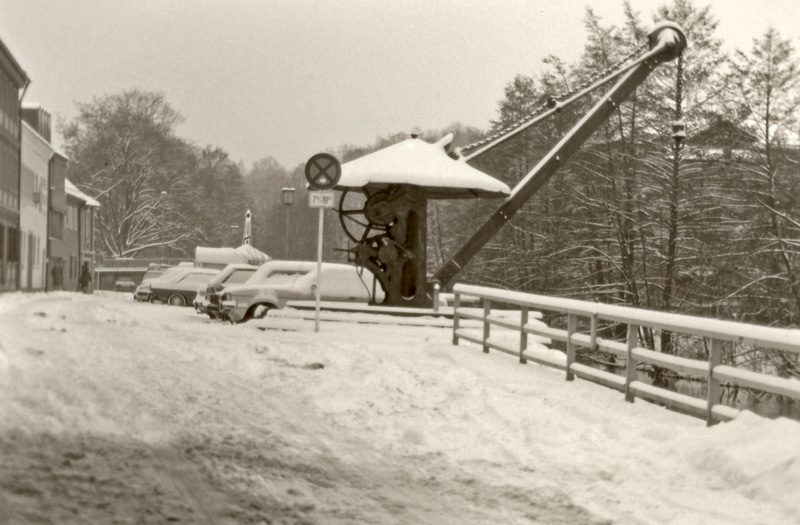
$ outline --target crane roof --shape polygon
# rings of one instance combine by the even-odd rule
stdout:
[[[464,160],[455,160],[448,155],[445,148],[452,141],[453,135],[449,134],[438,141],[432,144],[417,138],[411,138],[343,164],[341,178],[334,189],[340,190],[358,188],[377,190],[396,184],[406,184],[423,188],[427,198],[438,199],[505,197],[510,194],[510,189],[506,184],[470,166]]]

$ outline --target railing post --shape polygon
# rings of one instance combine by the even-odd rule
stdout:
[[[460,292],[454,289],[454,295],[453,318],[453,334],[452,345],[458,345],[457,331],[459,328],[459,319],[458,312],[460,304]]]
[[[528,324],[529,310],[527,306],[522,306],[521,312],[520,325],[520,336],[519,359],[520,364],[526,364],[527,361],[524,356],[524,352],[527,348],[528,342],[528,335],[524,328]]]
[[[572,338],[576,331],[577,327],[577,315],[573,313],[569,313],[567,319],[567,351],[566,374],[566,381],[574,381],[574,375],[570,368],[571,364],[575,361],[576,346],[572,339]]]
[[[632,354],[633,349],[638,345],[638,334],[639,326],[637,325],[629,324],[627,334],[627,357],[626,370],[625,393],[625,401],[633,403],[635,397],[630,387],[631,383],[636,380],[636,361]]]
[[[488,318],[491,308],[491,301],[484,298],[483,321],[483,353],[489,353],[489,349],[486,343],[490,335],[490,324]]]
[[[718,403],[721,393],[721,384],[719,379],[714,376],[714,369],[721,363],[722,345],[722,341],[717,339],[711,339],[709,353],[709,371],[708,382],[707,405],[707,418],[706,416],[707,427],[719,423],[713,419],[713,406]]]
[[[590,330],[590,348],[593,352],[597,350],[597,337],[598,317],[598,313],[593,313],[590,319],[591,323]]]

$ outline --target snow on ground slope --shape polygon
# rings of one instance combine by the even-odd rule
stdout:
[[[461,523],[787,524],[800,522],[800,423],[783,419],[771,421],[746,413],[733,422],[706,429],[704,422],[645,402],[625,403],[620,393],[578,380],[567,383],[560,372],[495,353],[486,356],[474,345],[451,346],[451,331],[433,326],[394,325],[356,314],[331,316],[315,334],[312,321],[278,317],[237,327],[210,321],[189,309],[133,302],[128,294],[81,295],[63,292],[50,294],[0,294],[0,523],[318,523],[322,524]]]

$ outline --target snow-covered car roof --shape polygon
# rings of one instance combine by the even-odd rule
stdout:
[[[225,280],[229,278],[232,274],[238,270],[252,270],[254,273],[259,267],[259,266],[248,264],[244,264],[236,263],[234,264],[229,264],[219,271],[219,273],[212,279],[208,283],[208,285],[213,285],[222,283]]]
[[[316,277],[317,265],[317,261],[271,261],[261,266],[257,272],[251,279],[244,283],[225,287],[226,291],[235,291],[247,289],[260,288],[286,287],[287,283],[263,283],[254,277],[262,277],[267,273],[273,274],[286,272],[296,274],[288,285],[290,288],[295,281],[313,279]],[[349,264],[322,262],[323,271],[329,271],[332,269],[342,269],[344,270],[356,267]]]
[[[362,188],[377,190],[384,189],[393,184],[406,184],[423,188],[428,199],[438,199],[501,197],[510,195],[510,188],[504,183],[470,166],[465,161],[452,159],[445,150],[453,138],[451,133],[432,145],[418,138],[411,138],[343,164],[341,179],[334,189],[340,190]]]
[[[264,263],[272,259],[268,255],[249,245],[243,245],[237,248],[195,247],[195,265],[199,267],[210,265],[224,265],[232,263],[251,264],[256,265]]]
[[[217,274],[220,270],[216,269],[206,268],[184,267],[179,266],[166,269],[162,275],[149,282],[154,283],[159,282],[172,282],[176,281],[184,276],[188,273],[198,273]]]

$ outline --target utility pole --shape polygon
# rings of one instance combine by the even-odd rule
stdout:
[[[167,191],[161,191],[159,201],[159,205],[161,213],[161,217],[160,221],[161,227],[160,235],[161,251],[161,255],[162,263],[166,262],[165,261],[165,255],[164,232],[166,227],[165,218],[165,210],[164,208],[167,195]]]
[[[284,187],[282,190],[282,203],[286,206],[285,221],[285,255],[284,260],[288,260],[289,250],[289,207],[294,203],[295,188]]]

